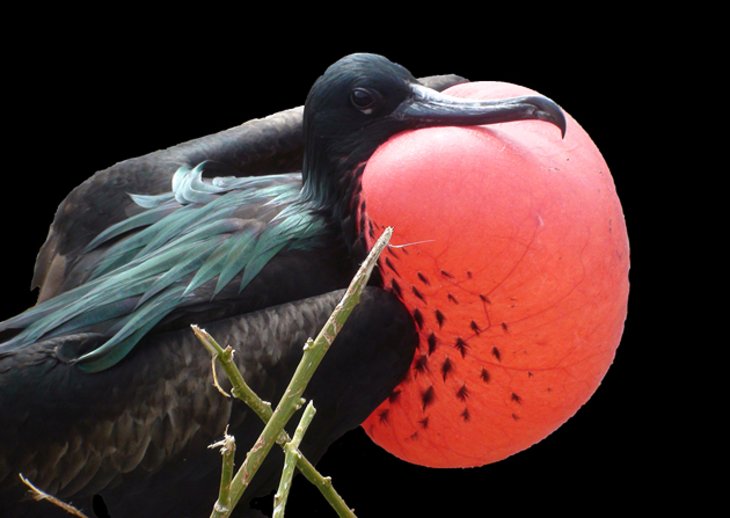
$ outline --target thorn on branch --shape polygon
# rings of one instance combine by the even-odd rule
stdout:
[[[211,358],[211,367],[213,379],[213,384],[220,394],[227,398],[231,398],[231,395],[224,390],[220,384],[218,379],[216,366],[218,359],[218,355],[216,352]]]

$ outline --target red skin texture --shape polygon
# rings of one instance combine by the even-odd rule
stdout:
[[[362,183],[366,214],[377,232],[387,225],[395,228],[392,244],[409,246],[387,250],[380,262],[387,289],[396,281],[405,304],[422,318],[419,347],[407,378],[362,425],[376,443],[401,459],[429,467],[472,467],[501,460],[540,441],[567,420],[592,396],[611,364],[622,333],[627,310],[629,250],[624,217],[608,166],[587,133],[568,115],[565,139],[554,125],[540,121],[524,121],[472,128],[440,127],[400,133],[380,147],[367,164]],[[488,82],[464,84],[448,90],[451,95],[479,100],[535,93],[517,85]],[[436,337],[435,347],[428,345],[431,333]]]

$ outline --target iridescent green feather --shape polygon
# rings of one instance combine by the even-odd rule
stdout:
[[[211,181],[202,179],[202,168],[193,169],[182,168],[173,176],[173,191],[153,196],[133,196],[143,210],[101,232],[86,248],[86,253],[106,245],[92,274],[86,283],[46,301],[11,319],[0,323],[0,331],[14,329],[20,331],[12,339],[0,344],[0,352],[26,347],[35,342],[69,333],[92,331],[110,336],[102,345],[78,358],[79,365],[88,372],[108,369],[125,357],[152,328],[178,308],[202,302],[196,291],[210,283],[216,283],[206,298],[216,297],[239,276],[238,288],[241,292],[277,253],[288,250],[313,248],[324,231],[324,223],[299,197],[300,179],[297,174],[250,178],[216,178]],[[238,215],[241,209],[255,206],[263,208],[268,222]]]

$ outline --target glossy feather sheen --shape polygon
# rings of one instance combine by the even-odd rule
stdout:
[[[196,290],[214,281],[213,299],[230,283],[237,282],[239,294],[274,256],[284,250],[312,249],[324,231],[324,222],[299,200],[300,176],[295,174],[246,178],[215,178],[210,181],[202,178],[203,166],[192,168],[181,167],[173,176],[171,192],[153,196],[131,196],[145,210],[112,226],[103,232],[86,247],[86,253],[105,246],[88,281],[76,288],[40,304],[19,315],[0,324],[0,330],[23,329],[15,337],[0,346],[0,353],[29,346],[36,341],[55,337],[68,332],[96,331],[107,337],[103,344],[78,358],[82,368],[93,372],[109,368],[122,360],[148,331],[177,309],[199,300]],[[132,230],[138,230],[133,236],[123,237]]]

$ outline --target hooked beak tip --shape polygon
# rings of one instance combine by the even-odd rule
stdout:
[[[561,132],[561,138],[563,138],[564,140],[567,129],[567,120],[563,111],[557,103],[546,97],[539,96],[529,97],[529,102],[534,105],[536,109],[535,114],[535,118],[551,123],[559,128]]]

